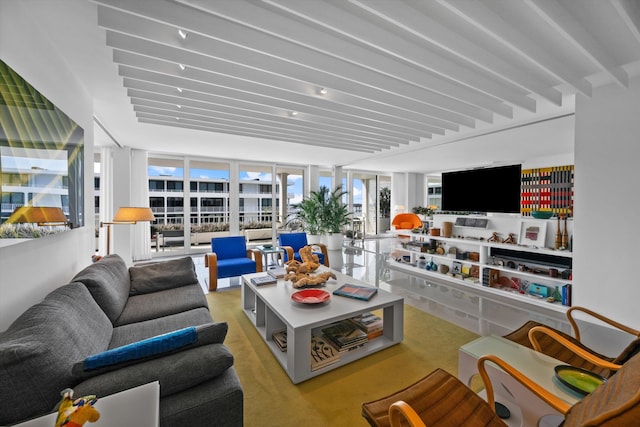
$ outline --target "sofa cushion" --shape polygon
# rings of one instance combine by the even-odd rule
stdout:
[[[115,327],[114,326],[112,338],[108,348],[113,348],[141,340],[187,327],[207,324],[212,322],[212,318],[210,312],[205,308],[197,308],[191,310],[150,320],[133,323]]]
[[[191,284],[198,283],[195,266],[191,257],[185,257],[180,259],[165,261],[148,263],[130,267],[129,270],[131,286],[130,293],[132,295],[144,294],[178,287]]]
[[[95,300],[105,313],[111,322],[115,322],[120,315],[128,299],[130,290],[130,283],[129,272],[123,259],[118,254],[112,254],[104,257],[99,261],[87,267],[77,274],[73,279],[74,282],[81,282],[88,288]]]
[[[83,365],[84,370],[93,370],[126,362],[148,358],[167,353],[196,342],[197,338],[196,327],[189,327],[168,333],[156,336],[120,347],[107,350],[103,352],[89,356],[84,360]]]
[[[94,394],[101,396],[115,393],[154,381],[159,381],[161,396],[173,394],[189,388],[218,376],[233,365],[233,356],[227,347],[222,344],[210,344],[180,351],[161,357],[123,367],[89,378],[74,386],[74,395]]]
[[[42,302],[31,307],[12,323],[5,332],[0,333],[0,408],[11,408],[11,411],[0,410],[0,425],[10,424],[28,418],[50,412],[60,399],[60,391],[74,385],[71,369],[75,362],[107,348],[111,336],[112,324],[82,283],[73,283],[54,290]]]
[[[211,344],[223,344],[229,325],[225,322],[218,322],[186,328],[129,344],[87,357],[85,360],[74,364],[71,370],[75,378],[81,380],[148,360],[157,357],[163,356],[190,348]],[[93,365],[96,358],[100,365]],[[180,337],[175,336],[180,331]],[[176,337],[180,341],[173,341]]]
[[[171,289],[145,294],[130,296],[121,314],[114,325],[119,326],[131,323],[143,321],[178,313],[201,307],[208,308],[206,296],[198,283]]]

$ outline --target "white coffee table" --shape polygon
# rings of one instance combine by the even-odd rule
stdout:
[[[291,295],[300,290],[293,288],[290,281],[279,279],[276,284],[256,286],[250,282],[251,277],[263,276],[267,273],[256,273],[242,276],[242,308],[265,342],[294,384],[301,382],[401,342],[403,338],[403,298],[379,289],[377,294],[369,302],[333,295],[328,302],[306,305],[291,301]],[[312,371],[310,348],[312,331],[317,334],[324,327],[333,322],[353,317],[359,314],[378,309],[383,309],[383,335],[370,341],[362,347],[340,354],[340,360],[322,368]],[[366,283],[334,271],[338,280],[331,279],[321,288],[330,293],[340,285],[347,283],[372,286]],[[272,334],[283,329],[287,331],[287,351],[281,351],[272,339]],[[321,267],[322,271],[328,268]]]
[[[483,336],[459,348],[458,378],[468,386],[474,374],[478,374],[477,361],[480,356],[491,354],[497,356],[550,392],[571,405],[579,401],[581,396],[559,383],[555,376],[554,367],[565,363],[499,336]],[[496,401],[504,404],[511,409],[515,407],[514,420],[505,420],[509,425],[526,426],[538,426],[543,417],[551,415],[561,415],[551,407],[523,386],[512,377],[490,363],[486,363],[487,369],[493,385],[496,396]]]

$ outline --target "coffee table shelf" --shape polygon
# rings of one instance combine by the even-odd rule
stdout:
[[[280,278],[276,284],[256,286],[251,283],[251,278],[261,276],[266,273],[257,273],[242,276],[242,309],[292,381],[296,384],[401,342],[403,338],[404,299],[380,289],[370,301],[363,301],[332,295],[329,301],[319,304],[302,304],[291,301],[291,295],[300,290],[292,287],[291,283]],[[340,360],[324,367],[311,371],[311,363],[310,346],[312,333],[319,335],[322,328],[334,322],[354,317],[360,314],[382,309],[383,327],[383,335],[371,340],[363,346],[340,354]],[[321,288],[330,293],[336,288],[345,283],[371,286],[335,271],[338,280],[331,279]],[[287,330],[287,350],[282,352],[272,338],[273,332]]]

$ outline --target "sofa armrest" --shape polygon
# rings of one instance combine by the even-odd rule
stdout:
[[[76,395],[95,394],[98,398],[158,380],[160,384],[161,396],[167,396],[187,389],[216,377],[233,365],[233,356],[228,348],[223,344],[207,344],[130,365],[93,376],[82,381],[72,387]]]

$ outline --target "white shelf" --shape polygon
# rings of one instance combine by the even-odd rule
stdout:
[[[474,293],[480,295],[491,295],[499,297],[503,299],[516,301],[523,304],[532,305],[548,310],[560,313],[564,313],[570,308],[559,303],[549,303],[544,298],[540,298],[533,296],[509,291],[497,288],[492,288],[481,284],[459,279],[437,272],[433,272],[417,268],[407,264],[389,260],[389,267],[396,270],[402,271],[408,274],[415,275],[427,279],[434,279],[439,281],[443,281],[450,285],[456,285],[466,290],[470,290]]]

